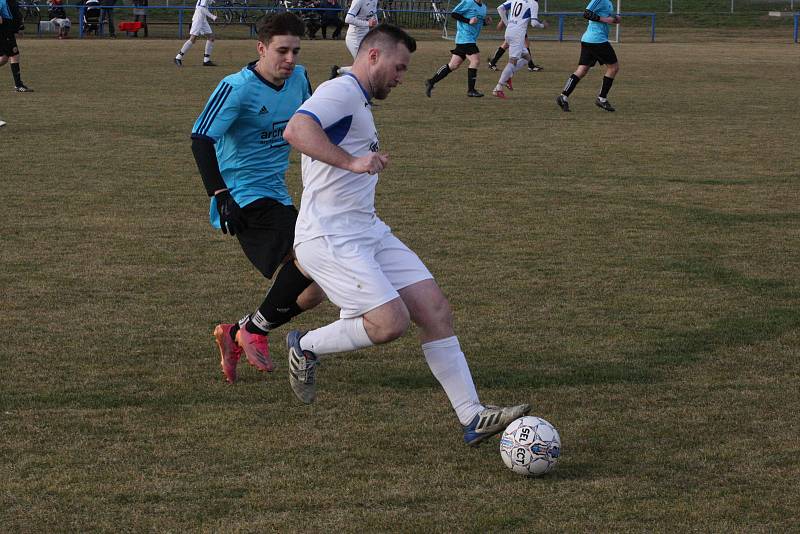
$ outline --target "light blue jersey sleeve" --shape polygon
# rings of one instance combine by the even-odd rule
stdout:
[[[461,0],[453,9],[452,11],[466,16],[466,12],[468,11],[469,4],[475,0]]]
[[[8,5],[7,0],[0,0],[0,15],[4,20],[9,18],[9,20],[13,18],[10,8]]]
[[[226,132],[239,115],[239,98],[233,86],[224,80],[216,88],[194,125],[192,131],[192,137],[207,138],[216,143]]]

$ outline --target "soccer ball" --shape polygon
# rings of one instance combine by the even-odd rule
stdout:
[[[500,443],[501,456],[506,466],[516,473],[527,476],[540,476],[550,471],[555,467],[561,452],[561,443],[558,431],[547,421],[541,418],[532,416],[525,416],[511,422],[503,433]]]

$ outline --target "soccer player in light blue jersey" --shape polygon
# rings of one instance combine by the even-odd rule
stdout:
[[[293,259],[292,248],[297,213],[284,180],[291,148],[283,137],[283,130],[295,111],[311,96],[311,87],[304,66],[295,65],[306,26],[292,13],[280,13],[261,21],[258,27],[258,60],[221,80],[192,129],[192,150],[207,192],[210,198],[210,223],[224,233],[237,237],[246,257],[268,280],[280,269],[263,302],[254,313],[246,315],[236,324],[225,323],[215,326],[214,335],[220,352],[223,375],[229,383],[235,383],[237,364],[243,351],[251,365],[262,371],[273,371],[268,346],[268,333],[303,311],[317,305],[324,298],[321,290],[300,272]]]
[[[24,26],[21,14],[17,4],[16,0],[0,0],[0,67],[9,62],[16,92],[32,92],[33,90],[26,86],[22,81],[20,73],[20,55],[18,46],[16,40],[15,34],[24,30]]]
[[[607,98],[608,93],[619,70],[619,63],[614,50],[608,40],[608,32],[609,24],[619,24],[621,19],[619,15],[615,14],[613,6],[610,0],[590,0],[583,15],[589,22],[586,30],[581,39],[581,52],[578,66],[574,73],[568,79],[561,94],[557,97],[556,102],[564,112],[570,112],[568,98],[579,82],[597,62],[606,66],[606,70],[603,80],[601,90],[596,99],[596,105],[602,109],[613,113],[616,109],[611,105]]]
[[[455,40],[456,46],[451,52],[452,56],[449,62],[438,69],[432,78],[426,80],[426,95],[430,98],[434,86],[462,64],[465,59],[469,59],[468,74],[468,88],[467,97],[480,97],[485,96],[475,88],[478,67],[480,63],[479,49],[477,45],[477,40],[483,25],[491,22],[491,17],[487,16],[487,6],[479,0],[462,0],[451,12],[451,17],[457,21],[457,28]]]

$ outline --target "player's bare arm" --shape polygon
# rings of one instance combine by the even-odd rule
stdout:
[[[360,157],[354,157],[330,141],[322,128],[316,120],[302,113],[297,113],[292,117],[284,131],[283,137],[293,148],[310,157],[321,162],[356,173],[364,173],[375,174],[386,168],[388,164],[388,153],[373,153]]]

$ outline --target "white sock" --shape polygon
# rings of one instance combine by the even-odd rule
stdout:
[[[513,65],[509,62],[504,68],[502,72],[499,81],[499,85],[503,85],[511,78],[512,78],[515,71]]]
[[[212,49],[213,49],[214,43],[213,41],[207,40],[205,44],[204,62],[206,62],[210,61],[210,57]]]
[[[311,351],[318,355],[322,355],[356,350],[374,345],[367,334],[362,317],[350,319],[342,319],[323,327],[310,331],[301,338],[300,343],[301,349]]]
[[[184,54],[193,46],[193,42],[191,40],[187,40],[182,46],[178,55],[176,55],[176,59],[181,59]]]
[[[456,414],[461,424],[467,426],[484,408],[479,401],[476,389],[465,357],[456,336],[433,341],[422,345],[427,364],[447,395]]]
[[[352,66],[342,66],[344,67],[339,67],[338,72],[340,75],[343,74],[348,73],[352,70]]]

